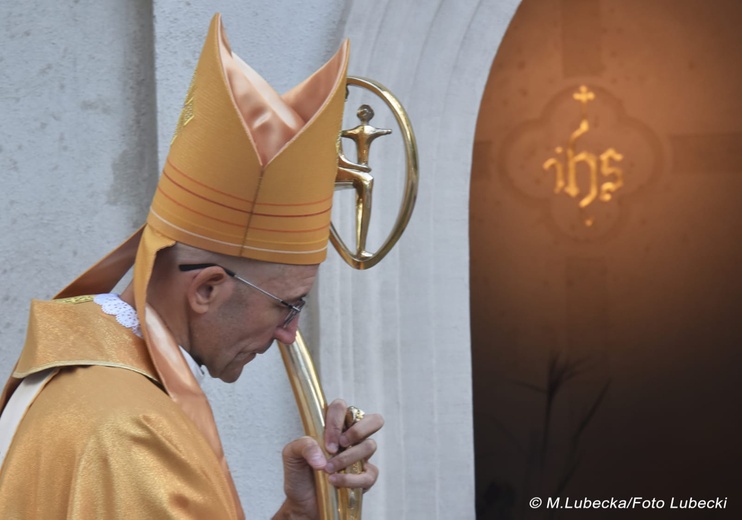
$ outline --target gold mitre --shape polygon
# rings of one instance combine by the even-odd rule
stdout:
[[[317,264],[326,258],[334,183],[337,171],[337,137],[341,129],[348,50],[347,41],[326,64],[306,80],[280,97],[268,83],[232,52],[221,27],[221,19],[217,14],[213,20],[189,90],[147,221],[152,228],[177,241],[215,252],[273,262],[293,264]]]
[[[110,291],[134,263],[136,267],[134,279],[138,310],[141,314],[152,265],[158,251],[179,242],[215,252],[273,262],[306,265],[318,263],[325,260],[330,226],[330,212],[337,168],[337,141],[342,122],[349,44],[346,40],[334,56],[311,76],[281,96],[259,75],[232,52],[222,28],[220,15],[216,14],[213,19],[187,95],[166,162],[145,225],[121,245],[63,290],[57,297]]]

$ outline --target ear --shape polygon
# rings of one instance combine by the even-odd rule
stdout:
[[[203,314],[227,301],[231,295],[233,288],[233,284],[229,283],[229,277],[221,267],[213,266],[195,272],[195,276],[191,279],[186,291],[188,303],[192,311],[199,314]]]

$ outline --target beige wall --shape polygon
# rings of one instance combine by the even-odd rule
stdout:
[[[532,496],[556,496],[561,482],[567,484],[563,496],[596,498],[638,496],[662,499],[737,496],[742,450],[737,442],[741,400],[738,385],[742,342],[740,261],[742,170],[742,4],[733,0],[706,3],[690,0],[524,0],[516,14],[494,62],[481,107],[474,152],[471,199],[471,291],[477,481],[478,498],[491,504],[482,518],[512,518],[493,515],[496,509],[512,511],[513,518],[545,518],[545,510],[531,511],[526,504]],[[582,104],[572,97],[583,84],[595,95],[585,106],[589,131],[578,139],[573,149],[599,155],[612,146],[624,159],[612,163],[623,170],[624,184],[608,202],[596,200],[580,210],[577,204],[589,190],[587,165],[577,165],[579,196],[555,193],[555,166],[545,170],[543,163],[553,156],[563,163],[569,136],[579,127]],[[617,178],[597,172],[599,183]],[[668,511],[654,512],[652,518],[664,518]]]

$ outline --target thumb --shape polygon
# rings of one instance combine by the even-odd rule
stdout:
[[[304,436],[291,442],[284,447],[283,454],[284,466],[290,466],[294,469],[304,468],[308,465],[315,470],[320,470],[325,467],[327,460],[322,450],[319,446],[316,440],[308,436]]]
[[[321,470],[326,466],[327,460],[319,445],[313,438],[305,436],[295,440],[286,445],[283,451],[284,479],[284,491],[289,503],[301,511],[311,511],[316,513],[317,506],[316,501],[316,491],[314,477],[314,470]]]

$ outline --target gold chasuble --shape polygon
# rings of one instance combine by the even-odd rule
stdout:
[[[144,341],[104,312],[92,298],[33,302],[27,342],[13,376],[18,378],[52,367],[61,368],[34,401],[20,425],[0,472],[0,516],[3,520],[28,519],[159,519],[168,518],[231,519],[237,517],[228,482],[212,449],[194,424],[160,386]]]

